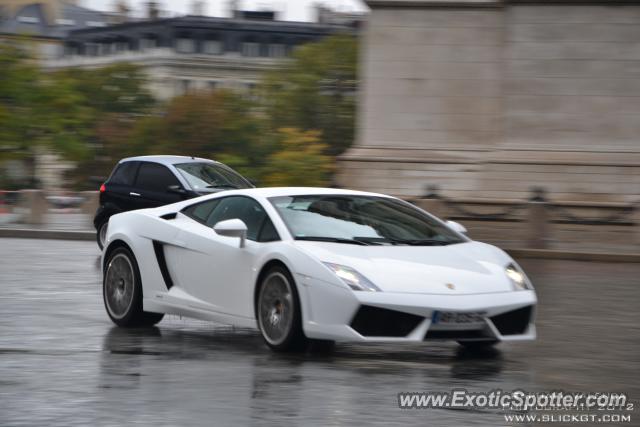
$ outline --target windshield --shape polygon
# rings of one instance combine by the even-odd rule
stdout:
[[[366,245],[381,244],[408,245],[442,245],[460,243],[466,241],[444,225],[407,203],[396,199],[382,197],[347,195],[304,195],[275,197],[269,199],[279,213],[295,239],[325,241]]]
[[[200,163],[193,162],[189,163],[177,164],[174,165],[182,176],[186,179],[193,190],[197,191],[201,190],[227,188],[249,188],[253,187],[247,181],[234,171],[221,165],[210,163]]]

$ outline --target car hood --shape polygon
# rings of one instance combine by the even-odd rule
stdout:
[[[383,291],[388,292],[434,294],[473,294],[512,291],[513,287],[505,273],[505,267],[513,260],[500,249],[480,242],[469,242],[444,246],[363,246],[325,242],[295,241],[298,247],[321,262],[327,262],[344,265],[353,268],[366,277]]]

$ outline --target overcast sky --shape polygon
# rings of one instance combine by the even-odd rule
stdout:
[[[249,10],[274,9],[284,14],[284,19],[288,20],[307,21],[314,19],[313,5],[317,3],[325,4],[335,10],[350,11],[367,11],[366,5],[360,0],[264,0],[260,1],[252,0],[239,0],[239,9]],[[169,10],[173,14],[187,14],[191,9],[193,0],[159,0],[161,10]],[[229,0],[205,0],[205,15],[216,16],[229,16]],[[115,10],[116,0],[79,0],[79,5],[100,10]],[[133,14],[137,16],[144,16],[146,0],[127,0],[128,5],[133,9]]]

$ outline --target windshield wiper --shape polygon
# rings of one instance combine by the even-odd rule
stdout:
[[[329,237],[317,236],[299,236],[294,238],[296,240],[315,241],[341,243],[348,244],[365,245],[369,245],[369,243],[362,241],[352,239],[342,238]]]
[[[403,244],[415,246],[446,246],[455,242],[430,239],[387,239],[394,244]]]

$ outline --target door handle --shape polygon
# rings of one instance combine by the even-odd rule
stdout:
[[[137,197],[141,196],[139,193],[133,192],[128,193],[132,196],[136,196]]]

